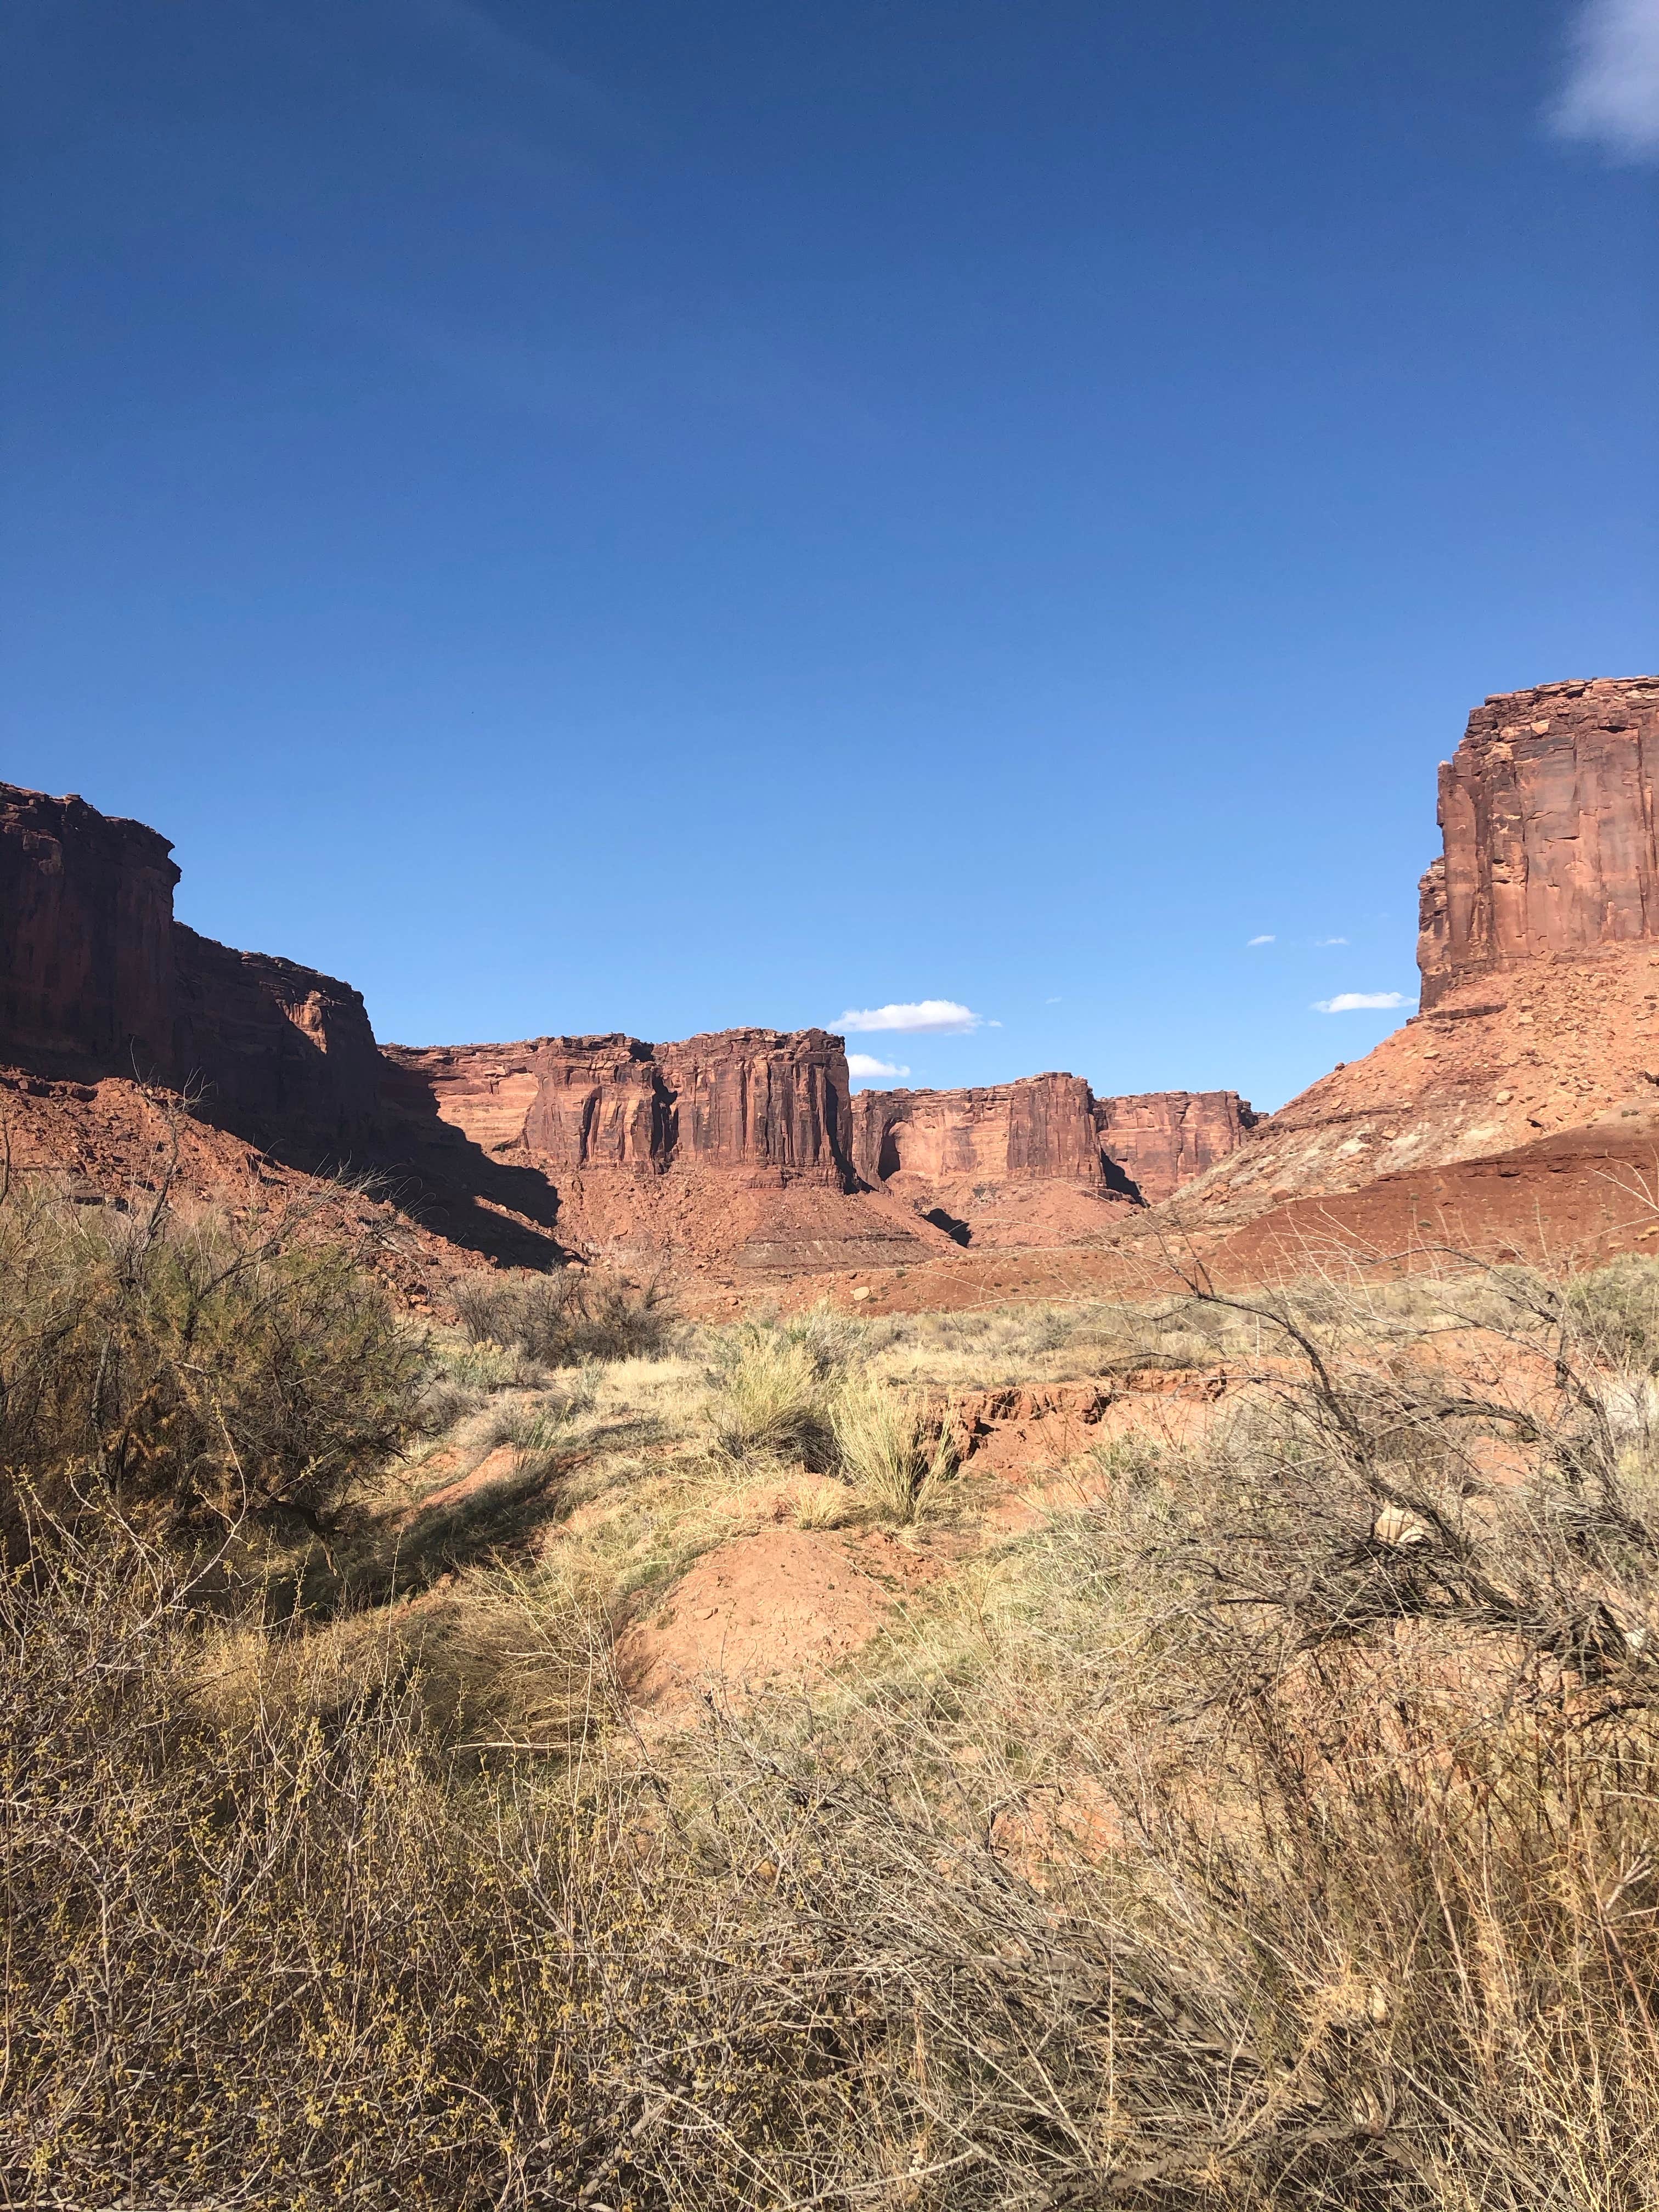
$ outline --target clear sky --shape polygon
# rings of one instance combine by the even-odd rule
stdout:
[[[153,822],[176,841],[181,917],[216,938],[311,962],[360,986],[382,1039],[426,1043],[620,1028],[652,1039],[940,1001],[976,1018],[849,1039],[918,1083],[969,1084],[1064,1066],[1107,1091],[1233,1085],[1271,1107],[1402,1018],[1316,1001],[1413,991],[1415,879],[1436,848],[1433,771],[1486,692],[1659,666],[1655,389],[1659,0],[9,0],[7,20],[4,777]]]

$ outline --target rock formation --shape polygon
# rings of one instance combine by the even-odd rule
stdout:
[[[1501,972],[1541,954],[1561,954],[1659,936],[1659,844],[1656,841],[1654,781],[1659,764],[1659,677],[1553,684],[1490,698],[1473,713],[1455,755],[1440,770],[1439,814],[1445,851],[1421,879],[1419,954],[1424,1009],[1432,1007],[1455,982],[1481,973]]]
[[[400,1073],[402,1098],[410,1085],[424,1087],[442,1118],[489,1150],[521,1152],[554,1172],[617,1168],[659,1173],[685,1164],[823,1182],[842,1190],[853,1188],[852,1125],[846,1057],[842,1041],[821,1030],[735,1030],[655,1046],[621,1035],[539,1038],[518,1044],[425,1048],[387,1047],[385,1054]]]
[[[997,1086],[952,1091],[866,1091],[853,1099],[854,1162],[861,1179],[873,1188],[902,1176],[939,1188],[1050,1181],[1097,1195],[1154,1204],[1236,1149],[1257,1118],[1237,1093],[1176,1091],[1097,1099],[1083,1078],[1054,1072]]]
[[[380,1126],[381,1060],[362,995],[348,984],[277,957],[237,951],[174,923],[174,1068],[188,1089],[202,1088],[210,1114],[306,1134],[314,1146],[346,1152],[372,1141]]]
[[[873,1188],[902,1173],[938,1182],[960,1177],[985,1182],[1052,1178],[1104,1194],[1107,1185],[1089,1087],[1081,1078],[1053,1072],[1000,1085],[952,1091],[866,1091],[854,1099],[854,1160],[861,1180]]]
[[[167,840],[142,823],[103,816],[77,797],[58,799],[0,785],[0,928],[8,953],[0,978],[0,1060],[45,1073],[137,1077],[198,1094],[207,1114],[264,1133],[289,1133],[317,1151],[349,1147],[371,1135],[378,1113],[379,1056],[362,998],[348,986],[283,959],[230,951],[174,921],[172,896],[179,875]]]
[[[1339,1066],[1279,1110],[1239,1152],[1179,1194],[1187,1231],[1219,1237],[1248,1273],[1271,1265],[1301,1267],[1322,1241],[1353,1238],[1378,1255],[1438,1242],[1461,1251],[1561,1261],[1577,1250],[1622,1249],[1654,1233],[1653,1163],[1659,1138],[1659,854],[1656,843],[1656,773],[1659,771],[1659,677],[1556,684],[1490,698],[1473,714],[1454,758],[1441,768],[1439,814],[1444,848],[1421,885],[1422,1009],[1362,1060]]]
[[[58,799],[0,784],[0,924],[6,954],[0,974],[0,1057],[40,1072],[140,1073],[172,1070],[174,1057],[173,890],[179,877],[168,841],[140,823],[101,815],[76,795]]]
[[[1170,1091],[1096,1099],[1093,1117],[1103,1159],[1131,1182],[1146,1204],[1154,1206],[1236,1151],[1260,1118],[1236,1091],[1217,1091],[1202,1092]]]

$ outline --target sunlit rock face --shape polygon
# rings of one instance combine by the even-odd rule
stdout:
[[[1440,769],[1438,816],[1445,849],[1421,879],[1419,957],[1424,1007],[1432,1007],[1455,983],[1535,958],[1659,936],[1659,844],[1656,841],[1654,780],[1659,760],[1659,677],[1552,684],[1490,698],[1473,713],[1455,757]]]
[[[407,1080],[425,1086],[441,1117],[489,1151],[521,1148],[552,1171],[613,1168],[661,1172],[678,1164],[780,1173],[852,1187],[852,1116],[842,1041],[817,1029],[790,1033],[743,1028],[654,1046],[619,1034],[543,1037],[518,1043],[424,1048],[387,1047],[386,1054]]]
[[[1097,1099],[1083,1078],[1054,1072],[1000,1085],[950,1091],[866,1091],[853,1099],[855,1164],[861,1179],[872,1188],[906,1177],[938,1186],[1044,1181],[1066,1184],[1103,1197],[1115,1195],[1154,1203],[1236,1149],[1256,1118],[1237,1093],[1173,1091]]]

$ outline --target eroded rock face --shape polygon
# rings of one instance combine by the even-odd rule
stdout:
[[[516,1044],[427,1048],[386,1048],[403,1080],[424,1085],[441,1117],[489,1151],[521,1149],[551,1171],[617,1168],[659,1172],[684,1164],[817,1180],[847,1189],[854,1182],[848,1078],[842,1042],[822,1030],[733,1030],[658,1046],[617,1035],[539,1038]]]
[[[127,1076],[185,1088],[213,1117],[301,1133],[313,1147],[338,1148],[366,1138],[378,1113],[379,1056],[362,998],[346,984],[275,957],[237,952],[199,936],[173,918],[173,892],[179,876],[168,841],[143,824],[103,815],[76,797],[57,799],[0,785],[0,922],[5,956],[0,972],[0,1060],[37,1071]]]
[[[264,1122],[305,1133],[314,1146],[348,1152],[373,1136],[380,1115],[380,1059],[362,995],[346,983],[274,956],[238,951],[174,923],[175,1065],[179,1079],[191,1091],[200,1090],[209,1111],[255,1126]]]
[[[1553,684],[1490,698],[1473,713],[1457,752],[1440,770],[1439,814],[1445,850],[1421,879],[1419,957],[1425,1009],[1462,979],[1510,969],[1541,954],[1566,953],[1659,936],[1659,844],[1656,841],[1654,776],[1659,763],[1659,677]]]
[[[58,1070],[146,1076],[170,1072],[173,1055],[173,889],[179,876],[168,841],[141,823],[103,816],[76,796],[57,798],[0,784],[0,925],[5,956],[0,968],[0,1058],[45,1073]]]
[[[1174,1091],[1097,1100],[1084,1079],[1056,1072],[995,1086],[952,1091],[866,1091],[854,1098],[854,1160],[862,1181],[874,1188],[902,1176],[938,1186],[1053,1181],[1097,1194],[1156,1202],[1235,1149],[1258,1118],[1237,1093]]]
[[[1082,1079],[1055,1072],[996,1086],[948,1091],[865,1091],[853,1101],[854,1121],[854,1159],[861,1180],[875,1188],[899,1173],[918,1176],[936,1182],[962,1177],[989,1182],[1036,1178],[1060,1180],[1104,1191],[1105,1179],[1089,1087]]]
[[[1108,1098],[1094,1101],[1093,1115],[1103,1157],[1121,1171],[1147,1205],[1155,1205],[1237,1150],[1260,1118],[1236,1091],[1219,1091],[1198,1093],[1171,1091]]]

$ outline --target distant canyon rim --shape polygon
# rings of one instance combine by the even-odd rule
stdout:
[[[224,948],[174,920],[172,848],[158,831],[66,798],[0,785],[0,1103],[12,1172],[65,1175],[87,1203],[121,1203],[166,1171],[198,1195],[256,1209],[300,1195],[376,1230],[387,1282],[417,1307],[464,1267],[599,1262],[672,1281],[691,1311],[829,1293],[894,1308],[1144,1289],[1194,1266],[1254,1281],[1343,1255],[1409,1262],[1416,1254],[1587,1259],[1652,1246],[1659,1211],[1659,833],[1655,816],[1659,677],[1559,682],[1486,699],[1439,776],[1441,851],[1420,884],[1421,1010],[1363,1059],[1340,1066],[1268,1116],[1229,1090],[1097,1097],[1083,1077],[1057,1071],[973,1089],[851,1091],[844,1039],[823,1030],[734,1029],[662,1044],[615,1033],[417,1048],[377,1043],[362,995],[345,982],[276,957]]]

